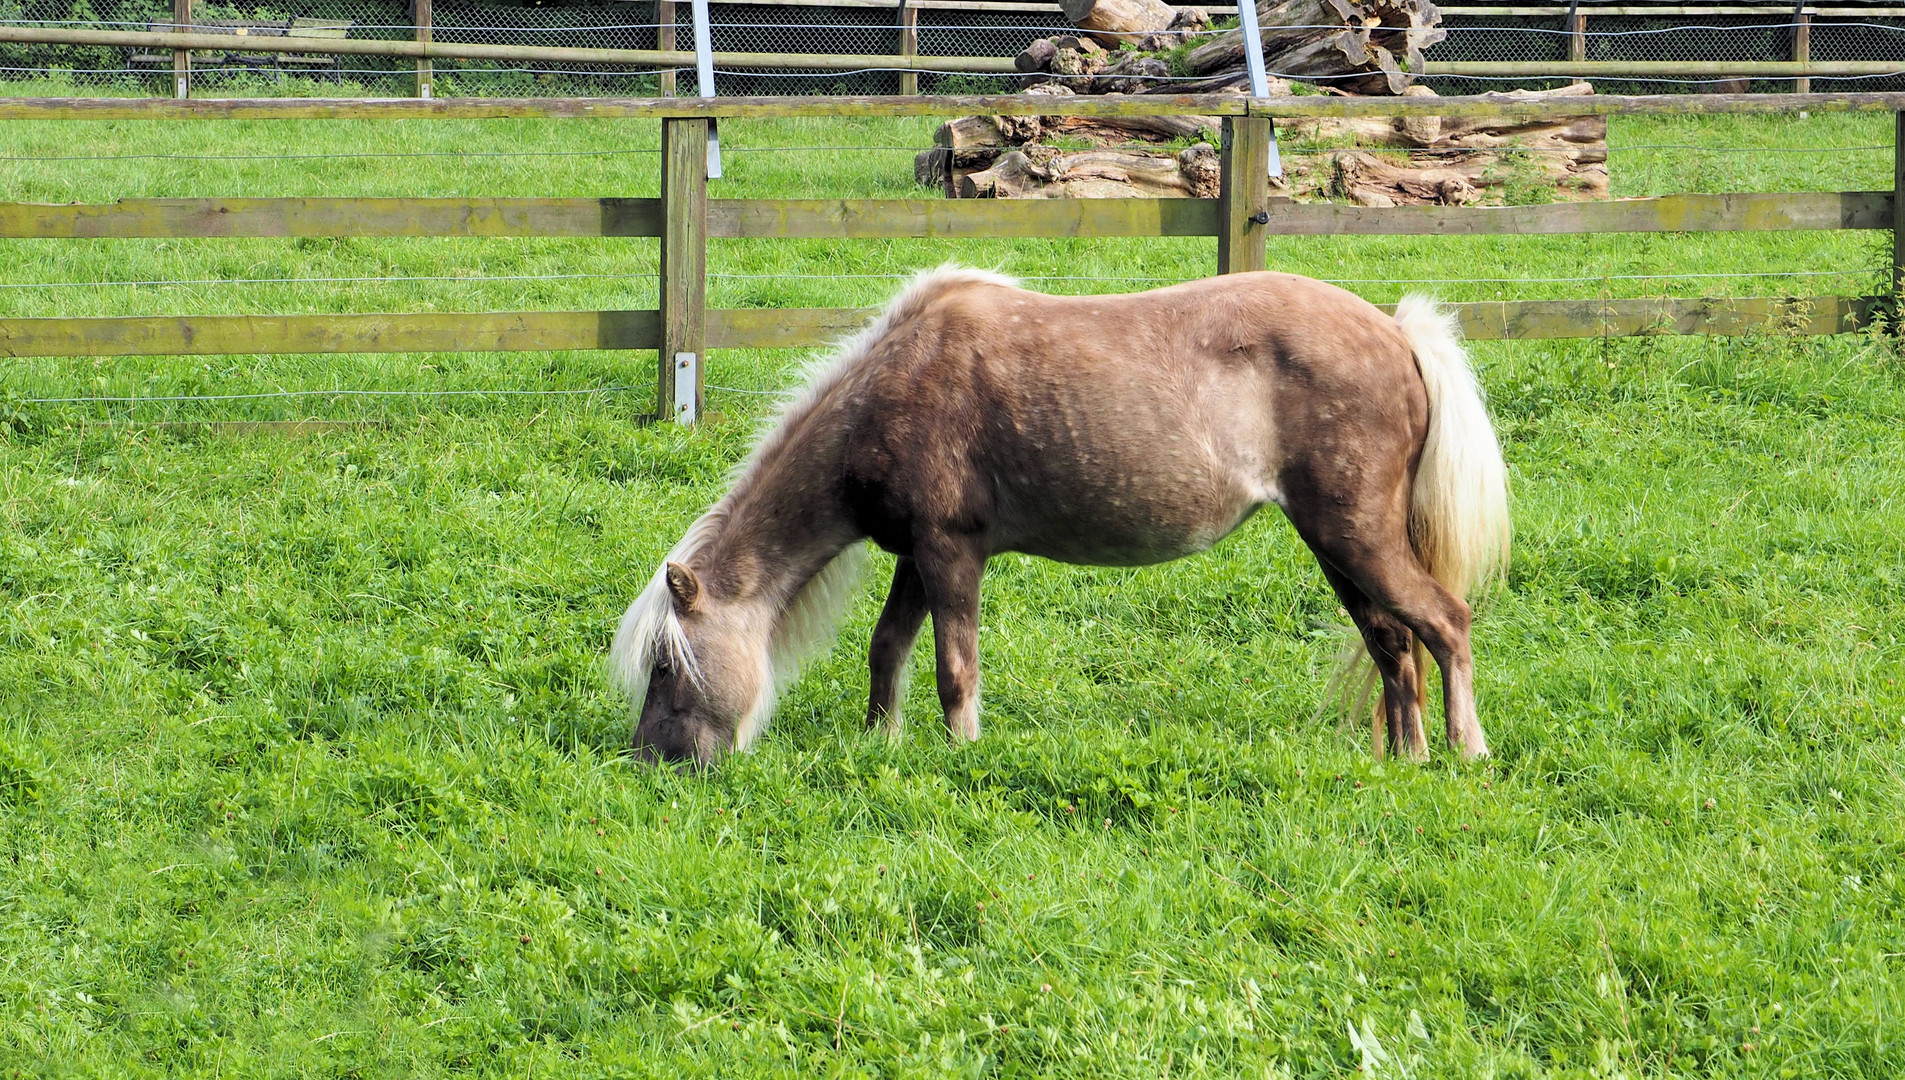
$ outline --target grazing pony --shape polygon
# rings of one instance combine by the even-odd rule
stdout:
[[[692,525],[624,615],[611,647],[611,673],[635,703],[634,747],[643,758],[704,763],[754,742],[805,656],[831,639],[859,579],[868,539],[899,558],[871,643],[868,724],[898,731],[904,665],[927,614],[934,618],[938,692],[950,733],[960,741],[979,737],[978,616],[982,571],[992,553],[1015,550],[1069,563],[1128,566],[1164,562],[1208,549],[1268,502],[1284,510],[1354,622],[1381,684],[1374,750],[1424,757],[1425,646],[1442,670],[1447,742],[1469,758],[1488,752],[1473,700],[1468,595],[1504,570],[1510,538],[1505,467],[1452,317],[1419,296],[1404,299],[1393,317],[1342,289],[1300,276],[1261,272],[1218,277],[1130,295],[1046,296],[995,274],[949,266],[921,274],[781,410],[717,504]]]

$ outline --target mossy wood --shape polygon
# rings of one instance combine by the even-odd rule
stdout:
[[[333,39],[246,36],[243,47],[249,52],[559,63],[609,64],[645,67],[687,67],[695,64],[694,52],[632,49],[480,44],[427,40]],[[1011,57],[923,57],[888,54],[811,54],[724,52],[716,55],[720,67],[732,69],[803,68],[836,71],[917,67],[977,74],[1016,72]],[[132,48],[225,51],[233,48],[233,35],[212,33],[167,33],[0,26],[0,42],[35,45],[65,44]]]
[[[708,163],[710,123],[705,117],[664,120],[662,132],[662,201],[664,208],[661,236],[659,288],[661,317],[658,362],[658,416],[666,418],[701,416],[706,347],[706,285],[708,222]],[[692,402],[677,400],[676,366],[685,363],[693,365]]]
[[[660,237],[663,228],[662,202],[651,198],[295,198],[129,199],[107,204],[0,203],[0,238],[417,237]],[[1893,192],[1686,194],[1599,202],[1500,207],[1406,206],[1377,208],[1335,204],[1269,203],[1269,224],[1249,227],[1265,235],[1567,234],[1572,233],[1885,229],[1891,227]],[[707,236],[714,238],[965,238],[1217,236],[1226,221],[1222,199],[1091,199],[942,201],[917,199],[710,199],[707,204]],[[1238,204],[1241,222],[1263,206]],[[1254,161],[1265,157],[1267,146],[1251,148]],[[1233,222],[1237,239],[1249,230]]]
[[[0,355],[15,357],[268,354],[283,353],[474,352],[656,349],[661,340],[662,316],[655,310],[38,318],[0,319]],[[1857,329],[1867,322],[1877,299],[1837,297],[1653,298],[1452,303],[1467,337],[1477,340],[1646,336],[1662,334],[1837,334]],[[705,349],[822,347],[861,327],[873,309],[814,308],[810,309],[715,309],[706,311]]]
[[[732,118],[1004,115],[1073,116],[1263,116],[1272,118],[1418,116],[1457,117],[1553,117],[1597,115],[1791,114],[1797,112],[1897,112],[1905,109],[1905,92],[1789,94],[1612,95],[1518,100],[1488,95],[1437,97],[1343,97],[1309,96],[1250,98],[1238,94],[1049,96],[1032,95],[665,98],[215,99],[111,98],[0,98],[0,120],[267,119],[615,119],[705,116]]]
[[[1222,190],[1219,200],[1218,260],[1220,273],[1232,273],[1264,269],[1266,264],[1265,231],[1270,146],[1273,136],[1272,120],[1260,117],[1225,118],[1221,151]]]

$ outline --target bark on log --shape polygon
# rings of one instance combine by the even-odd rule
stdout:
[[[1499,202],[1519,190],[1542,189],[1563,200],[1607,198],[1606,118],[1579,116],[1532,120],[1417,117],[1284,120],[1277,124],[1285,143],[1285,177],[1271,179],[1273,189],[1298,197],[1348,199],[1364,204]],[[1161,181],[1168,168],[1131,159],[1173,160],[1168,151],[1124,151],[1110,157],[1091,158],[1029,143],[1043,137],[1083,138],[1104,146],[1216,136],[1217,122],[1206,116],[1134,118],[1049,117],[1045,118],[965,117],[942,124],[935,138],[936,149],[919,155],[915,173],[922,183],[946,186],[949,195],[972,197],[1063,197],[1179,193],[1205,189],[1202,180]],[[1592,94],[1593,86],[1582,83],[1544,91],[1517,91],[1494,95],[1507,101]],[[1339,141],[1353,144],[1341,150],[1307,151],[1287,148],[1289,144]],[[1408,152],[1407,156],[1371,154],[1362,148],[1390,148]],[[1409,96],[1435,96],[1428,88],[1410,87]],[[1178,173],[1195,173],[1178,154]],[[1132,188],[1114,192],[1120,175]],[[1026,160],[1002,164],[1015,151]],[[1065,93],[1054,85],[1043,93]]]
[[[1142,49],[1150,46],[1144,39],[1154,33],[1167,30],[1176,16],[1176,10],[1162,0],[1060,0],[1061,11],[1070,22],[1091,34],[1101,44],[1113,50],[1130,41]]]
[[[1053,40],[1041,38],[1033,41],[1015,57],[1015,66],[1019,71],[1028,73],[1048,70],[1050,63],[1056,54],[1057,48]]]
[[[1037,198],[1178,197],[1215,198],[1220,184],[1219,156],[1213,146],[1201,143],[1173,156],[1154,156],[1138,153],[1096,150],[1068,152],[1039,147],[1003,153],[991,168],[959,177],[958,195],[965,198]]]
[[[1335,87],[1359,93],[1399,93],[1411,83],[1411,72],[1421,70],[1422,50],[1446,36],[1439,26],[1440,13],[1429,0],[1264,0],[1257,5],[1266,70],[1277,75],[1323,81]],[[1245,44],[1240,31],[1230,31],[1200,44],[1185,56],[1185,67],[1195,75],[1225,72],[1243,65]]]
[[[1163,60],[1134,53],[1123,53],[1114,58],[1096,73],[1092,91],[1099,94],[1116,93],[1124,94],[1145,92],[1148,88],[1169,76],[1169,67]]]
[[[1218,119],[1202,116],[1064,117],[1021,117],[969,116],[943,122],[935,132],[934,146],[966,157],[974,152],[1028,145],[1042,137],[1055,136],[1090,139],[1102,143],[1165,142],[1187,138],[1212,139],[1221,131]]]

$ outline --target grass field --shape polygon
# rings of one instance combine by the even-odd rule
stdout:
[[[712,390],[721,419],[693,431],[633,424],[652,404],[652,360],[616,354],[8,360],[0,367],[0,1071],[10,1075],[1297,1076],[1895,1076],[1905,1071],[1905,759],[1900,586],[1905,583],[1905,369],[1889,339],[1767,337],[1476,345],[1516,488],[1517,565],[1476,629],[1486,763],[1371,764],[1365,732],[1315,717],[1338,613],[1309,557],[1280,518],[1265,514],[1205,558],[1130,572],[997,559],[985,587],[986,738],[956,751],[939,730],[926,649],[916,659],[909,738],[899,746],[861,733],[871,589],[839,642],[790,693],[758,751],[694,778],[629,766],[624,708],[603,690],[599,661],[622,608],[747,446],[764,398]],[[0,198],[99,201],[134,195],[655,193],[654,126],[598,123],[9,124]],[[648,306],[656,251],[649,241],[0,242],[6,283],[420,277],[456,280],[0,289],[5,315]],[[1883,275],[1888,234],[1306,240],[1273,244],[1272,265],[1343,280],[1381,301],[1415,278],[1445,298],[1866,291]],[[1209,272],[1214,244],[1192,241],[713,245],[716,305],[875,303],[899,274],[957,255],[1075,292]],[[1890,187],[1889,117],[1616,121],[1616,193]],[[925,146],[928,121],[724,124],[730,195],[908,195],[912,151],[767,148]],[[75,407],[26,398],[362,389],[575,389],[634,386],[578,397],[306,398]],[[741,391],[784,386],[798,355],[718,354],[709,381]],[[205,423],[311,416],[358,423],[297,438]],[[202,155],[472,152],[521,156],[211,158]],[[1802,280],[1617,276],[1834,271]]]

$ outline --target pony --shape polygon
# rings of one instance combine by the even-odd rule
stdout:
[[[1373,750],[1425,759],[1426,651],[1441,669],[1447,744],[1468,758],[1488,753],[1473,694],[1469,598],[1504,575],[1511,540],[1505,465],[1453,317],[1422,296],[1405,298],[1391,315],[1339,287],[1287,273],[1244,272],[1125,295],[1045,296],[997,274],[949,265],[917,275],[865,329],[809,374],[734,472],[727,492],[689,528],[624,614],[610,648],[610,676],[631,699],[637,757],[703,766],[755,742],[803,660],[834,637],[873,543],[897,557],[890,588],[870,640],[868,726],[898,735],[905,665],[927,614],[933,617],[938,697],[954,740],[980,736],[978,629],[982,570],[993,553],[1018,551],[1073,564],[1128,566],[1163,562],[1207,550],[1268,503],[1276,503],[1311,550],[1361,638],[1339,676],[1381,695],[1374,712]]]

